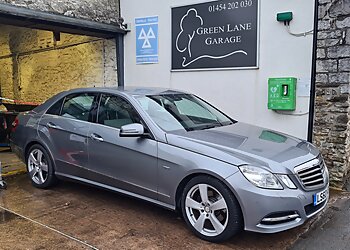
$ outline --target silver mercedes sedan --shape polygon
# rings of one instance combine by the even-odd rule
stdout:
[[[328,200],[329,177],[327,168],[319,151],[310,143],[281,133],[236,121],[195,95],[174,90],[151,88],[89,88],[72,90],[58,94],[32,111],[20,114],[14,122],[11,140],[12,149],[27,165],[28,174],[34,187],[47,188],[55,184],[58,179],[68,179],[115,191],[163,206],[169,209],[180,211],[189,227],[198,237],[211,242],[225,241],[243,229],[250,231],[265,233],[275,233],[295,227],[302,224],[325,207]]]

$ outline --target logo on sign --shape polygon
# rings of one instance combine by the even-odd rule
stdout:
[[[144,27],[143,29],[142,27],[140,34],[138,38],[140,40],[144,40],[142,47],[143,49],[147,48],[151,48],[152,47],[150,41],[150,39],[155,39],[156,37],[152,28],[151,26],[146,34]]]
[[[193,58],[192,55],[192,47],[191,49],[192,41],[195,36],[203,35],[204,33],[208,33],[207,28],[203,27],[204,22],[202,16],[198,15],[198,11],[194,8],[190,8],[187,12],[181,19],[180,24],[180,30],[181,30],[177,36],[176,43],[176,48],[178,52],[182,53],[187,51],[188,55],[184,56],[183,57],[182,67],[186,68],[186,67],[195,62],[201,59],[206,58],[212,59],[216,60],[225,58],[231,56],[235,54],[240,53],[247,55],[247,52],[243,50],[235,50],[225,54],[216,56],[214,55],[204,54]],[[210,45],[214,43],[218,44],[231,43],[235,42],[231,36],[229,39],[225,39],[225,41],[222,39],[214,40],[214,41],[210,38],[206,39],[205,42],[206,45]]]

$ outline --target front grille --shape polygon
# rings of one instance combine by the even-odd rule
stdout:
[[[325,168],[325,164],[322,158],[318,158],[316,159],[311,161],[303,164],[295,168],[295,171],[301,183],[305,189],[313,189],[318,188],[325,185],[326,172]]]

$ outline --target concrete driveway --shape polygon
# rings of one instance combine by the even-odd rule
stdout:
[[[269,235],[243,232],[224,244],[212,244],[196,238],[187,228],[184,221],[175,213],[140,200],[123,196],[119,194],[80,184],[67,182],[60,182],[58,186],[50,190],[42,190],[32,187],[26,175],[18,175],[7,180],[8,184],[8,190],[0,190],[0,207],[10,209],[13,213],[0,209],[0,217],[1,249],[87,249],[91,248],[102,249],[285,249],[291,247],[300,236],[309,229],[311,222],[301,227],[281,233]]]
[[[291,249],[294,250],[314,250],[325,249],[350,250],[350,196],[348,193],[347,195],[343,195],[332,204],[324,215],[321,220],[317,221],[307,233],[296,242]]]
[[[23,173],[26,171],[26,167],[24,163],[13,153],[11,152],[10,148],[8,148],[0,147],[0,158],[1,172],[3,177],[5,176],[9,176],[14,174]]]

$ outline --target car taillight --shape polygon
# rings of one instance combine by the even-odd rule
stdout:
[[[16,129],[19,124],[19,121],[17,117],[16,117],[12,124],[11,132],[15,132]]]

